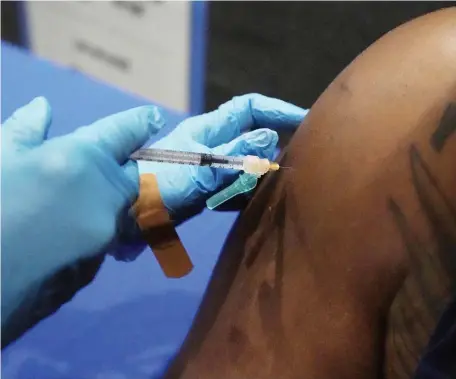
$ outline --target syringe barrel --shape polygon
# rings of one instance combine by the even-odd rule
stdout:
[[[221,168],[241,170],[243,169],[243,157],[235,157],[200,153],[176,151],[163,149],[156,149],[151,148],[147,149],[140,149],[131,155],[131,159],[180,164],[184,164],[204,166],[208,166],[216,168]]]
[[[131,158],[137,160],[143,160],[159,162],[180,164],[201,165],[201,154],[197,153],[189,152],[184,152],[162,149],[141,149],[132,154]]]

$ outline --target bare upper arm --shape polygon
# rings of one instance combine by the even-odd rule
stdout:
[[[320,97],[290,143],[282,165],[293,167],[268,176],[260,187],[231,234],[216,268],[201,308],[181,353],[168,373],[168,377],[207,377],[216,370],[218,377],[300,378],[306,375],[313,378],[371,378],[382,369],[386,342],[386,369],[392,377],[404,375],[411,370],[436,321],[436,309],[446,302],[449,285],[455,280],[447,269],[450,250],[456,247],[456,234],[454,208],[456,201],[456,112],[456,9],[449,9],[420,18],[395,30],[375,43],[343,71]],[[406,341],[417,330],[408,328],[419,317],[419,341]],[[426,299],[427,289],[431,289],[432,310]],[[418,314],[404,318],[404,307]]]

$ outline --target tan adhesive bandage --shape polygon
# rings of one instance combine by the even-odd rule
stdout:
[[[155,175],[151,174],[140,175],[140,183],[139,196],[133,207],[138,225],[139,226],[146,241],[151,248],[166,277],[179,278],[185,276],[193,269],[193,265],[175,229],[168,212],[162,201]]]

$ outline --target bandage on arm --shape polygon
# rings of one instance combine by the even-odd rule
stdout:
[[[172,221],[167,210],[162,201],[155,175],[151,174],[144,174],[140,176],[140,185],[139,196],[133,208],[135,213],[137,222],[142,232],[144,238],[152,250],[165,275],[171,278],[179,278],[188,274],[192,270],[193,265],[175,229]]]
[[[280,164],[294,169],[268,175],[259,187],[253,199],[230,234],[189,335],[164,378],[212,378],[215,372],[219,378],[310,378],[314,379],[409,378],[432,332],[456,282],[455,252],[456,162],[456,9],[448,9],[415,20],[389,33],[370,47],[339,75],[317,101],[293,138]]]

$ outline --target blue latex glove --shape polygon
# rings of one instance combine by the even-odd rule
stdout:
[[[188,119],[179,124],[172,132],[150,146],[155,148],[227,155],[254,155],[264,158],[272,159],[278,143],[277,131],[293,132],[303,120],[308,111],[283,101],[256,94],[249,94],[234,98],[214,111]],[[152,173],[156,175],[161,197],[172,219],[176,222],[180,222],[199,212],[204,208],[206,200],[216,192],[232,183],[239,177],[240,171],[184,165],[178,165],[154,162],[138,161],[139,174]],[[123,245],[119,245],[111,254],[118,260],[131,262],[140,254],[144,247],[139,230],[131,218],[131,224],[126,226],[122,232]]]
[[[291,104],[275,99],[256,94],[249,94],[237,97],[222,105],[216,110],[206,114],[187,119],[177,126],[170,134],[151,146],[156,148],[226,155],[254,155],[271,160],[278,143],[277,132],[267,128],[271,128],[278,131],[286,129],[294,130],[301,122],[307,113],[307,111]],[[205,202],[213,193],[230,184],[238,177],[240,172],[235,170],[215,169],[208,167],[188,166],[138,161],[139,173],[155,173],[163,201],[173,219],[179,221],[203,209]]]
[[[143,145],[153,133],[157,132],[165,123],[156,108],[151,106],[140,107],[102,119],[87,127],[82,127],[68,135],[46,140],[47,132],[51,122],[51,109],[45,98],[38,98],[19,110],[2,125],[1,167],[2,171],[2,289],[2,346],[16,338],[32,325],[55,310],[53,303],[68,300],[81,285],[90,280],[73,273],[71,264],[79,263],[72,267],[81,267],[80,263],[104,252],[115,242],[119,226],[138,193],[138,178],[136,164],[130,162],[124,165],[132,152]],[[87,263],[94,275],[98,266]]]

